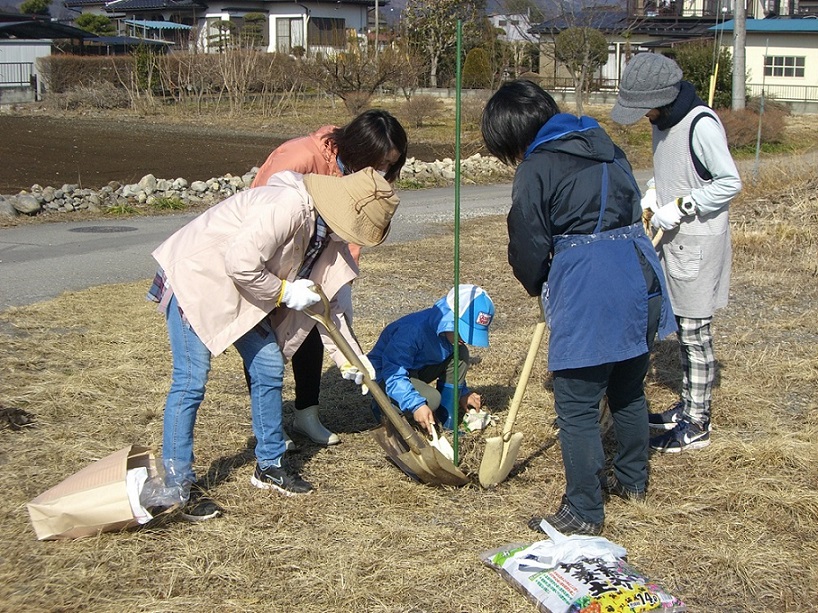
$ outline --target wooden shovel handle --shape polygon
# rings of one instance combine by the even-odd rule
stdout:
[[[528,383],[535,359],[538,353],[544,333],[546,325],[541,298],[538,300],[540,308],[540,321],[536,324],[524,365],[522,369],[502,432],[502,440],[507,443],[510,438],[516,416]]]
[[[417,454],[421,453],[421,446],[427,446],[420,442],[420,437],[416,432],[394,407],[386,394],[378,384],[370,377],[368,369],[364,366],[357,354],[346,339],[340,332],[330,317],[330,303],[319,284],[314,284],[311,289],[320,296],[323,308],[323,312],[319,313],[307,307],[303,312],[309,317],[324,326],[333,341],[347,360],[360,371],[363,376],[363,381],[385,415],[413,452]]]
[[[646,233],[651,239],[654,248],[658,246],[662,238],[663,232],[663,228],[658,228],[654,231],[652,228],[650,221],[654,214],[650,209],[646,209],[643,213],[642,218],[642,222]]]

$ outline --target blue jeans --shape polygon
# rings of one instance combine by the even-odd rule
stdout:
[[[211,361],[211,354],[190,326],[182,319],[175,296],[169,302],[166,317],[173,363],[172,380],[165,407],[163,428],[163,461],[169,485],[188,485],[195,480],[193,444],[193,433],[197,412],[204,397]],[[264,469],[272,465],[279,465],[286,448],[282,425],[282,391],[284,368],[284,360],[273,332],[263,330],[258,325],[233,343],[241,356],[250,378],[251,411],[253,431],[257,441],[255,453],[259,466]]]

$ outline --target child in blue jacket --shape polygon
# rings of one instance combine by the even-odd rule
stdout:
[[[454,329],[454,288],[448,294],[437,301],[432,307],[403,316],[386,327],[368,356],[376,372],[377,383],[383,387],[386,393],[402,411],[411,413],[416,423],[431,433],[433,425],[438,421],[445,428],[453,429],[454,385],[453,377]],[[469,362],[468,345],[483,347],[489,346],[488,329],[494,314],[494,303],[481,287],[462,283],[459,287],[459,302],[458,395],[461,417],[469,409],[481,410],[482,396],[469,390],[464,381]]]

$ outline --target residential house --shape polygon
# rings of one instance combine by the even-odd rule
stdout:
[[[58,23],[42,17],[17,14],[0,14],[0,104],[8,104],[39,99],[43,91],[43,80],[40,74],[37,59],[51,55],[53,47],[59,44],[62,48],[81,49],[84,40],[95,37],[95,35],[73,27]]]
[[[529,32],[532,26],[529,13],[517,13],[515,14],[489,14],[487,17],[493,27],[500,32],[499,37],[502,40],[513,43],[518,42],[522,43],[531,42],[535,40]]]
[[[721,33],[713,28],[732,19],[733,0],[629,0],[626,9],[612,3],[586,7],[576,13],[567,13],[533,26],[530,31],[539,37],[541,44],[540,74],[546,84],[556,87],[570,87],[572,82],[567,71],[554,57],[554,40],[560,31],[573,26],[585,26],[600,30],[609,41],[609,60],[593,75],[593,84],[598,89],[615,89],[627,61],[635,53],[651,51],[658,52],[670,50],[677,45],[697,40],[712,40]],[[818,8],[818,0],[750,0],[747,6],[747,16],[752,22],[754,17],[769,17],[798,14],[804,11],[801,6],[813,2]]]
[[[374,9],[376,0],[299,1],[287,0],[66,0],[65,6],[79,11],[110,15],[123,29],[126,24],[146,32],[162,26],[157,22],[170,22],[191,27],[189,45],[207,51],[216,51],[232,43],[232,35],[245,26],[245,17],[252,14],[264,16],[261,34],[261,46],[268,51],[295,54],[332,53],[345,47],[349,37],[365,36],[370,11]],[[388,4],[388,0],[377,0],[380,8]]]
[[[758,97],[762,95],[786,102],[796,110],[816,112],[818,108],[818,18],[797,16],[788,18],[746,19],[745,65],[747,76],[747,88],[751,96]],[[731,20],[710,29],[731,49],[735,22]]]
[[[504,76],[506,78],[519,75],[534,68],[531,64],[536,64],[536,58],[532,59],[532,52],[536,54],[537,37],[530,32],[532,26],[529,12],[509,14],[499,13],[489,13],[487,18],[498,34],[498,40],[506,42],[509,53],[505,59]]]

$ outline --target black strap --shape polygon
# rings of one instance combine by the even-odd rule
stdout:
[[[692,120],[689,133],[689,148],[694,167],[700,178],[705,181],[710,181],[714,178],[712,175],[697,156],[693,148],[693,137],[694,129],[699,120],[703,118],[708,118],[716,120],[714,116],[709,113],[701,113]]]
[[[601,192],[600,199],[600,210],[596,226],[593,232],[595,234],[600,232],[602,227],[603,219],[606,208],[608,195],[608,163],[602,163],[602,170]]]

